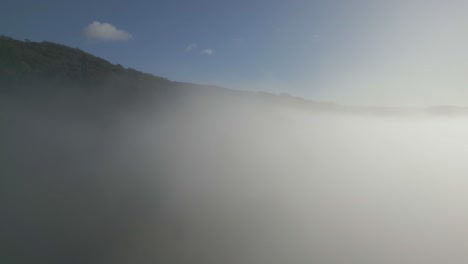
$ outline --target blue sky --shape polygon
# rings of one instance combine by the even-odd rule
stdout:
[[[390,104],[401,99],[403,93],[410,104],[424,92],[430,91],[434,98],[426,98],[428,102],[453,103],[467,83],[463,70],[468,69],[464,61],[467,41],[465,29],[468,24],[462,11],[468,7],[463,1],[410,0],[406,1],[357,0],[353,1],[341,0],[318,1],[243,0],[235,1],[213,0],[132,1],[114,0],[93,1],[33,0],[5,0],[0,11],[0,33],[19,39],[29,39],[35,41],[47,40],[79,48],[113,62],[174,80],[213,84],[231,88],[285,92],[301,96],[327,100],[357,102],[372,100]],[[100,39],[87,37],[84,29],[94,22],[109,23],[117,30],[125,31],[132,37],[104,41]],[[454,88],[447,93],[436,89],[447,82]],[[457,65],[455,70],[445,71],[452,65]],[[443,71],[441,78],[434,78]]]

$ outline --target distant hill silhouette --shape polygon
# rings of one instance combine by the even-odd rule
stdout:
[[[254,100],[258,103],[289,104],[305,107],[311,107],[311,102],[298,97],[294,97],[287,94],[276,95],[264,92],[254,92],[230,90],[214,86],[200,85],[173,81],[129,68],[124,67],[118,64],[114,64],[79,49],[45,41],[41,42],[21,41],[5,36],[0,36],[0,93],[4,93],[29,97],[50,99],[62,94],[84,94],[117,104],[133,102],[134,99],[144,100],[151,99],[153,103],[161,102],[157,99],[176,99],[197,96],[213,98],[220,100],[242,99]],[[315,106],[330,106],[330,104],[315,104]]]
[[[163,84],[170,82],[167,79],[144,73],[112,63],[76,48],[71,48],[63,45],[45,41],[41,42],[21,41],[6,37],[1,35],[0,40],[0,75],[3,81],[47,80],[52,80],[57,82],[64,81],[71,81],[86,84],[102,84],[102,81],[110,78],[123,77],[133,81],[137,80],[141,82],[148,81]]]
[[[101,92],[110,88],[114,94],[122,93],[127,96],[135,93],[139,90],[151,88],[161,93],[173,83],[166,79],[114,64],[85,52],[77,48],[72,48],[62,45],[45,41],[41,42],[19,41],[2,35],[0,39],[0,83],[5,87],[16,90],[26,87],[31,88],[31,86],[52,89],[52,90],[78,87],[93,92]]]
[[[240,100],[275,106],[279,105],[309,110],[355,114],[390,115],[422,114],[463,115],[468,114],[468,108],[449,106],[435,106],[427,108],[358,107],[354,106],[345,106],[327,102],[315,102],[284,93],[277,95],[265,92],[255,92],[231,90],[219,87],[172,81],[165,78],[141,72],[131,68],[126,68],[119,64],[115,64],[78,49],[46,41],[41,42],[21,41],[5,36],[0,36],[0,95],[19,96],[29,98],[35,101],[45,101],[49,102],[55,98],[78,94],[101,105],[104,101],[109,106],[120,108],[135,102],[142,103],[156,104],[161,102],[168,103],[175,99],[199,96],[224,101]]]
[[[126,68],[118,64],[114,64],[79,49],[45,41],[41,42],[21,41],[5,36],[0,36],[0,94],[11,96],[15,98],[30,99],[29,103],[45,102],[48,104],[59,99],[63,100],[64,96],[68,99],[78,96],[81,100],[86,99],[86,104],[92,101],[91,106],[104,103],[111,106],[119,108],[132,103],[144,101],[155,104],[168,101],[168,99],[177,99],[192,96],[196,94],[206,96],[231,95],[244,93],[211,86],[199,85],[188,83],[170,81],[168,79],[141,72],[131,68]]]

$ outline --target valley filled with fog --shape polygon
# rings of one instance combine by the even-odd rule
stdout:
[[[457,0],[325,1],[303,0],[279,1],[258,0],[242,1],[205,0],[153,1],[48,1],[20,0],[2,2],[0,10],[0,264],[409,264],[468,264],[468,1]]]
[[[386,113],[381,114],[340,111],[317,111],[279,104],[224,97],[208,99],[202,96],[176,103],[109,113],[97,119],[73,115],[53,103],[39,109],[9,99],[1,105],[2,118],[7,125],[2,130],[2,160],[2,202],[5,214],[2,220],[9,227],[1,232],[10,241],[7,257],[29,261],[40,259],[47,263],[375,263],[463,263],[467,261],[468,232],[466,228],[468,199],[468,162],[468,124],[464,115]]]

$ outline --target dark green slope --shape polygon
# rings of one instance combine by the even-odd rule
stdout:
[[[152,86],[155,88],[169,85],[171,82],[167,79],[140,72],[129,68],[125,68],[120,65],[116,65],[78,49],[71,48],[66,46],[49,42],[25,42],[2,36],[0,39],[0,83],[4,88],[8,86],[13,89],[17,89],[22,86],[46,86],[49,88],[65,88],[62,86],[78,86],[85,88],[107,87],[112,86],[116,90],[131,86],[135,89],[143,87]]]
[[[62,45],[45,41],[41,42],[20,41],[4,36],[0,36],[0,94],[23,95],[37,97],[54,97],[58,94],[81,93],[104,96],[110,98],[128,101],[135,98],[144,99],[157,97],[162,98],[178,98],[196,95],[229,97],[234,96],[250,97],[256,93],[235,91],[213,86],[200,85],[173,81],[112,63],[76,48],[72,48]]]
[[[63,80],[76,81],[88,83],[99,83],[103,78],[114,77],[120,75],[131,78],[148,81],[163,83],[169,82],[167,79],[140,72],[129,68],[125,68],[120,65],[113,64],[103,59],[83,51],[77,48],[72,48],[59,44],[48,42],[33,42],[27,41],[25,42],[2,36],[0,38],[0,76],[4,79],[9,79],[14,80],[55,78],[57,80]]]

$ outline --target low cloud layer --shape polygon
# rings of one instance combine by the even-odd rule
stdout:
[[[105,41],[127,41],[132,38],[132,35],[126,31],[121,29],[118,29],[113,25],[109,23],[103,23],[96,21],[94,21],[85,28],[83,32],[86,38],[94,40]]]
[[[280,264],[288,263],[369,264],[417,264],[468,263],[466,225],[468,201],[468,185],[466,159],[468,147],[466,117],[427,115],[373,115],[348,112],[321,112],[237,96],[212,92],[204,94],[186,93],[177,100],[164,99],[133,110],[112,112],[104,104],[76,96],[56,102],[45,102],[42,108],[0,97],[0,120],[7,120],[1,130],[4,141],[0,153],[1,194],[0,207],[6,213],[0,219],[0,233],[6,242],[4,263],[57,263],[142,264],[146,263],[197,264],[239,263]],[[86,106],[79,112],[67,110],[72,105]],[[96,109],[84,115],[84,109]]]

